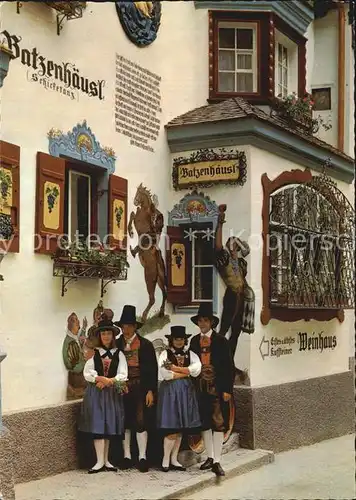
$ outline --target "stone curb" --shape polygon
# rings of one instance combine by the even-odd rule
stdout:
[[[274,462],[274,453],[270,451],[260,450],[252,450],[248,457],[239,457],[232,463],[223,466],[226,474],[225,478],[219,479],[215,477],[212,473],[204,472],[200,475],[184,482],[184,485],[180,485],[176,488],[169,488],[170,492],[162,496],[145,496],[143,500],[168,500],[177,499],[182,496],[192,493],[230,478],[249,472],[262,466]]]

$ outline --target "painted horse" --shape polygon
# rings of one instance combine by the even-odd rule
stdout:
[[[139,239],[139,243],[133,250],[130,246],[131,255],[135,258],[137,254],[144,269],[145,281],[149,298],[149,302],[142,315],[142,322],[146,321],[149,312],[155,302],[155,291],[157,283],[161,290],[163,298],[159,313],[159,316],[164,316],[165,312],[165,304],[167,299],[165,266],[159,245],[159,241],[164,225],[164,220],[163,215],[157,208],[157,198],[145,187],[141,183],[138,187],[134,200],[134,205],[137,207],[136,212],[131,212],[130,218],[128,226],[128,231],[131,238],[135,235],[131,226],[134,224]]]

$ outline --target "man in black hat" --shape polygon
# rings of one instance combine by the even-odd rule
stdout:
[[[139,470],[147,473],[148,467],[146,455],[148,435],[147,430],[153,429],[155,422],[155,415],[154,408],[157,390],[158,368],[155,351],[151,342],[136,333],[143,324],[136,321],[136,307],[125,304],[120,320],[114,323],[120,327],[123,333],[117,340],[117,347],[124,352],[128,367],[128,392],[124,397],[125,420],[124,459],[122,469],[129,469],[132,465],[130,444],[131,440],[131,431],[136,433],[139,455]]]
[[[214,316],[211,303],[201,303],[197,315],[191,318],[192,322],[200,327],[200,333],[192,338],[189,348],[198,355],[202,364],[202,369],[198,381],[198,391],[200,414],[202,425],[202,434],[208,458],[201,466],[201,471],[210,469],[218,476],[224,476],[225,474],[220,464],[224,434],[228,430],[229,422],[230,401],[232,397],[233,391],[234,367],[232,357],[227,339],[214,331],[220,320]]]

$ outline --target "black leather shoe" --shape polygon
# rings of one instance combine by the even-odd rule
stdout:
[[[163,467],[162,465],[161,470],[163,472],[169,472],[169,467]]]
[[[99,469],[92,469],[88,470],[88,474],[94,474],[105,471],[105,466],[104,466]]]
[[[207,458],[207,460],[200,466],[200,470],[208,470],[212,468],[213,464],[213,458]]]
[[[171,463],[170,468],[171,470],[178,471],[186,471],[186,468],[180,465],[181,466],[172,465]]]
[[[147,460],[143,459],[142,458],[139,462],[138,466],[138,470],[144,473],[149,471]]]
[[[105,471],[112,472],[117,472],[118,469],[115,467],[111,467],[105,466]]]
[[[212,470],[216,475],[216,476],[220,477],[225,476],[225,473],[220,464],[221,463],[213,463]]]
[[[120,467],[121,470],[126,470],[132,468],[132,460],[127,458],[124,458],[122,463]]]

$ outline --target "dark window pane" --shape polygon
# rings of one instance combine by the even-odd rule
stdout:
[[[236,34],[236,38],[237,48],[240,49],[252,49],[253,47],[253,30],[251,29],[237,29]]]
[[[198,267],[194,269],[194,300],[198,301],[201,300],[212,300],[213,296],[213,267],[206,267],[200,268]]]
[[[89,234],[89,181],[88,177],[82,177],[82,176],[78,178],[78,195],[77,199],[78,221],[78,227],[79,235],[83,235],[84,238],[87,238]]]
[[[219,47],[222,48],[235,48],[235,30],[232,28],[219,28]]]
[[[90,231],[89,224],[89,178],[80,174],[75,172],[71,172],[70,177],[70,191],[69,195],[70,203],[70,211],[69,215],[71,226],[71,232],[70,236],[73,241],[77,233],[81,240],[86,239],[88,236]]]
[[[213,233],[210,233],[210,230],[207,230],[207,232],[201,233],[196,233],[196,237],[194,241],[195,254],[193,258],[194,265],[213,265]]]

